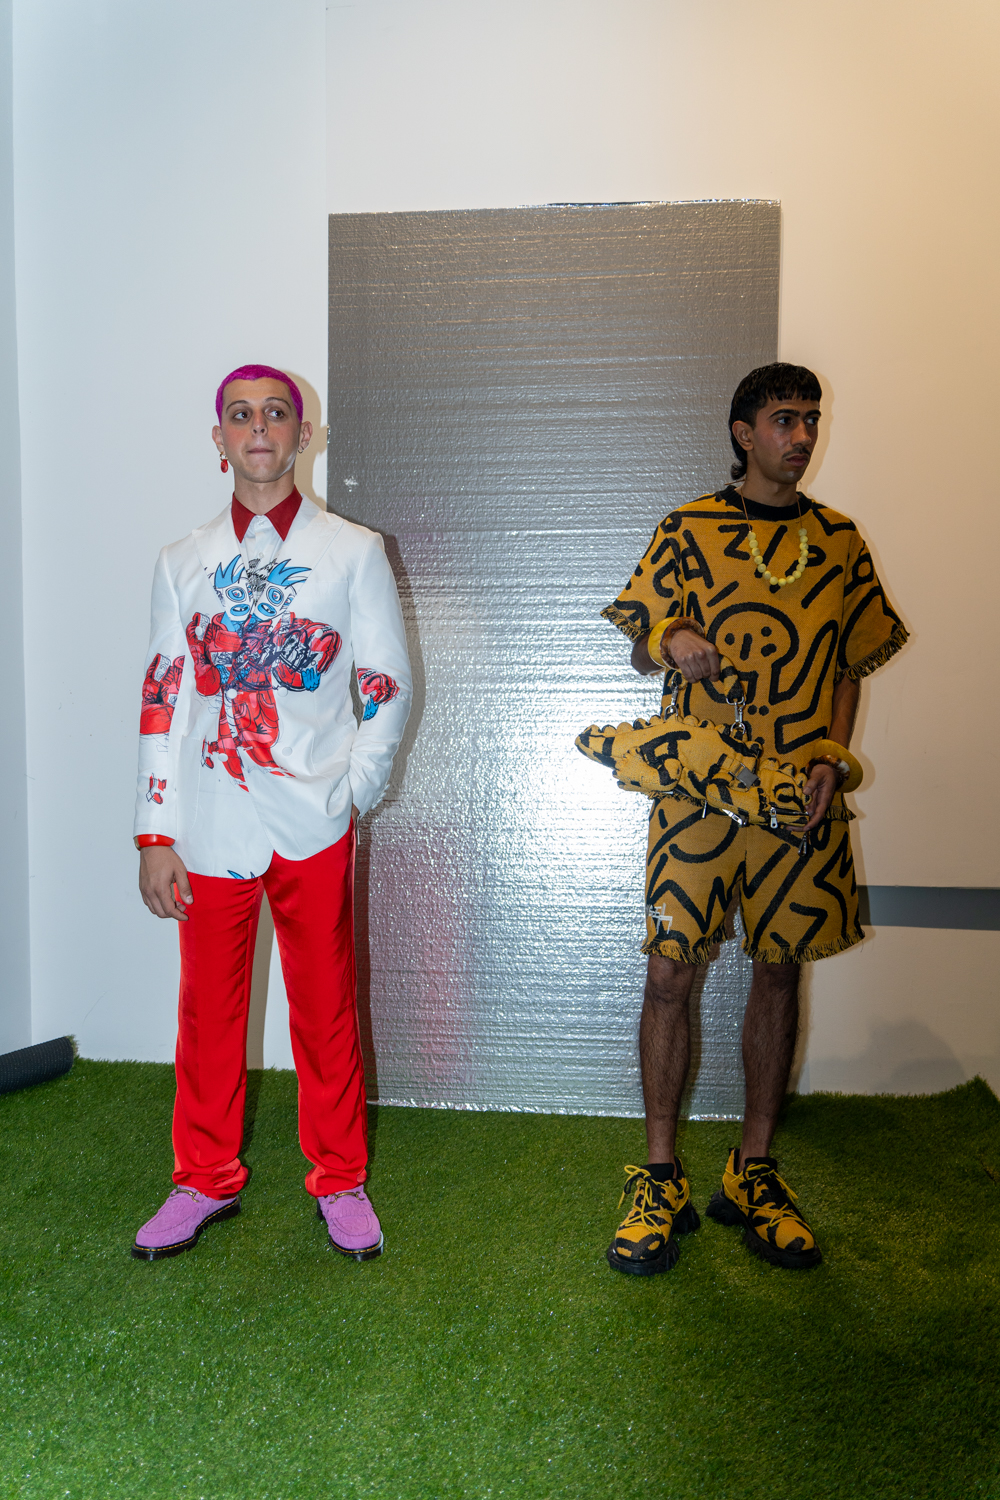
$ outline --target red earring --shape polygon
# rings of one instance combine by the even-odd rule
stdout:
[[[225,456],[221,456],[220,467],[223,474],[227,473],[229,468],[228,460]]]

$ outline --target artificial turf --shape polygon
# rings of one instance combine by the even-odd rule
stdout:
[[[79,1060],[64,1079],[0,1099],[2,1314],[0,1318],[0,1492],[2,1496],[234,1500],[297,1500],[301,1497],[597,1497],[618,1500],[1000,1496],[998,1260],[1000,1256],[1000,1103],[980,1079],[936,1097],[809,1096],[790,1101],[775,1148],[826,1253],[822,1266],[804,1274],[773,1269],[747,1254],[738,1233],[706,1220],[669,1274],[637,1279],[613,1273],[605,1262],[624,1162],[644,1160],[641,1123],[622,1119],[373,1109],[371,1195],[387,1230],[383,1259],[358,1265],[335,1256],[301,1184],[305,1165],[295,1141],[295,1076],[275,1071],[252,1076],[253,1126],[244,1157],[253,1170],[240,1218],[208,1228],[194,1252],[152,1265],[129,1258],[131,1237],[169,1187],[171,1068]],[[699,1210],[717,1185],[732,1125],[687,1123],[681,1148]]]

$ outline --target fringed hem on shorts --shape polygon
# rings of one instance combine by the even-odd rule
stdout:
[[[692,947],[675,939],[659,938],[648,940],[642,945],[641,952],[646,956],[654,954],[678,962],[700,965],[710,963],[714,950],[726,937],[725,925],[722,924],[709,936],[701,940]]]
[[[761,962],[776,964],[799,964],[807,962],[815,962],[852,948],[864,940],[864,933],[860,932],[841,937],[830,943],[805,946],[794,950],[786,948],[762,948],[752,951],[747,940],[741,945],[748,956]]]
[[[898,624],[890,637],[882,646],[848,668],[845,675],[852,680],[859,681],[890,660],[907,641],[909,634],[904,625]]]
[[[606,619],[620,630],[632,641],[637,641],[646,631],[626,614],[614,605],[610,605],[601,611],[601,616]]]

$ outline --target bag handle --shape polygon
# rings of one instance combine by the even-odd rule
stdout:
[[[743,710],[746,703],[746,695],[742,678],[738,670],[728,657],[720,655],[720,675],[718,679],[725,690],[725,701],[731,704],[735,711],[734,724],[733,728],[738,737],[750,738],[750,729],[743,717]],[[686,681],[679,669],[675,668],[667,673],[666,683],[671,685],[672,689],[670,704],[663,714],[664,719],[679,713],[677,702],[680,692]]]

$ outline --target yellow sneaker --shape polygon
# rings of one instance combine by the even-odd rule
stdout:
[[[630,1165],[625,1168],[625,1183],[618,1207],[634,1192],[633,1206],[620,1226],[606,1256],[611,1267],[630,1274],[648,1275],[669,1270],[676,1262],[680,1253],[676,1235],[692,1232],[700,1226],[699,1217],[690,1200],[690,1188],[678,1161],[674,1178],[661,1181],[651,1177],[647,1168]]]
[[[748,1158],[741,1170],[739,1149],[733,1149],[723,1175],[723,1188],[714,1194],[706,1210],[708,1216],[725,1225],[744,1225],[744,1242],[751,1251],[773,1264],[789,1268],[807,1269],[820,1263],[822,1256],[812,1231],[794,1205],[797,1196],[777,1173],[777,1161],[772,1158]]]

